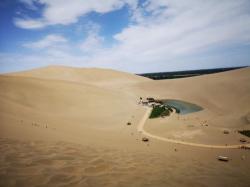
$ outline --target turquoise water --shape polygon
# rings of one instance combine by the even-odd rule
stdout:
[[[184,101],[178,100],[169,100],[171,99],[164,101],[164,105],[166,105],[177,109],[178,111],[179,109],[179,114],[184,115],[182,114],[187,114],[200,111],[204,109],[203,108],[195,104],[189,103]]]

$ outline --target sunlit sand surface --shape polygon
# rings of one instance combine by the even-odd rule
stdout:
[[[250,182],[249,174],[250,170],[250,150],[235,148],[224,149],[203,147],[174,143],[179,141],[189,143],[216,146],[220,145],[227,146],[238,144],[245,145],[249,143],[250,139],[236,131],[250,129],[250,83],[250,69],[248,68],[210,75],[173,80],[154,81],[143,77],[117,71],[92,68],[88,69],[83,69],[55,66],[24,72],[2,75],[0,77],[0,152],[0,186],[128,186],[249,186]],[[204,109],[185,115],[172,114],[166,118],[147,119],[147,108],[138,104],[139,98],[153,97],[159,99],[176,99],[196,104]],[[216,159],[220,155],[229,157],[229,162],[221,162]],[[173,140],[168,142],[146,135],[144,131],[158,137]],[[149,142],[143,142],[142,137],[148,137]],[[239,142],[241,138],[246,139],[246,143]],[[230,134],[223,134],[226,129]],[[129,121],[132,125],[127,125]]]
[[[48,143],[41,141],[21,141],[6,139],[1,139],[1,166],[0,170],[1,178],[0,186],[188,186],[192,185],[197,186],[218,186],[222,185],[233,186],[234,183],[238,186],[248,186],[249,182],[247,170],[241,163],[233,162],[235,164],[220,163],[216,160],[210,159],[206,162],[201,159],[187,157],[185,159],[177,153],[175,154],[167,148],[166,151],[171,153],[166,154],[162,153],[157,153],[149,148],[147,151],[130,151],[100,147],[85,146],[61,142]],[[179,150],[184,154],[186,153]]]

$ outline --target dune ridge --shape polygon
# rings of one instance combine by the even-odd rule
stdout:
[[[150,79],[123,72],[121,72],[109,69],[91,68],[77,68],[62,66],[50,66],[46,67],[32,70],[14,73],[7,74],[7,75],[14,76],[30,77],[42,79],[62,80],[67,81],[84,83],[89,84],[99,85],[100,86],[104,84],[108,84],[110,82],[113,84],[120,84],[133,83],[146,81],[150,81]]]

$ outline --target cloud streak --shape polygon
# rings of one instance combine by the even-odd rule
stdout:
[[[25,47],[27,47],[33,49],[42,49],[54,47],[58,45],[59,44],[66,43],[67,41],[67,39],[60,35],[50,34],[52,35],[47,35],[47,36],[38,41],[33,42],[29,42],[22,45]]]
[[[91,12],[104,13],[119,9],[125,5],[134,6],[138,3],[134,0],[105,0],[105,3],[102,3],[98,0],[76,0],[72,1],[64,0],[20,0],[24,3],[29,7],[34,8],[36,3],[40,4],[45,6],[42,13],[42,17],[37,19],[33,18],[15,18],[14,23],[19,27],[25,29],[38,29],[43,28],[50,25],[67,25],[78,22],[79,17],[87,14]]]

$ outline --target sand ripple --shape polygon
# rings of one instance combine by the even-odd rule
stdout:
[[[222,174],[220,170],[217,170],[213,164],[206,164],[196,161],[189,162],[170,156],[163,155],[155,153],[142,153],[108,149],[106,148],[97,148],[61,142],[56,143],[34,142],[24,142],[7,139],[0,139],[0,186],[19,186],[40,186],[88,186],[92,187],[115,186],[119,187],[126,186],[132,187],[137,186],[158,186],[156,187],[167,186],[234,186],[233,184],[237,183],[237,186],[246,186],[250,183],[247,174],[242,174],[236,175],[238,171],[228,165],[222,165],[222,170],[226,172]]]

